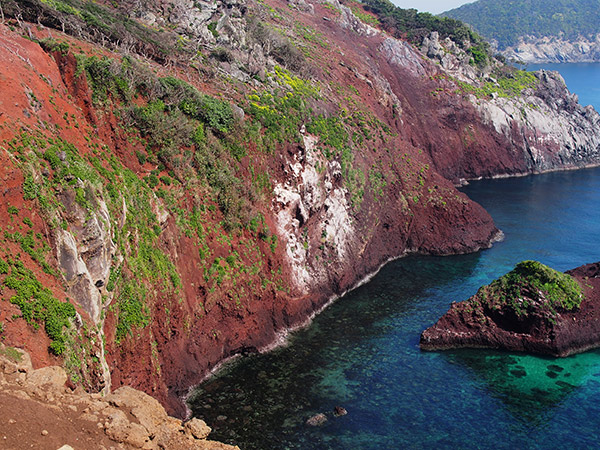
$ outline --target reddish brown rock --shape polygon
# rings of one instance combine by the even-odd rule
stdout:
[[[583,298],[579,307],[569,311],[561,308],[554,313],[538,303],[529,308],[526,314],[516,314],[513,308],[495,308],[479,302],[476,296],[466,301],[452,304],[448,312],[434,325],[422,333],[420,343],[421,349],[430,351],[463,348],[489,348],[540,354],[562,357],[600,346],[600,262],[581,266],[566,273],[572,275],[582,288]]]
[[[292,18],[327,38],[328,46],[319,50],[320,63],[307,63],[311,83],[323,85],[324,100],[317,108],[321,114],[338,117],[340,104],[390,129],[355,151],[354,168],[366,178],[361,208],[351,208],[341,172],[332,175],[326,197],[336,190],[347,203],[346,214],[338,218],[334,232],[351,222],[354,232],[345,242],[345,253],[337,253],[335,236],[322,237],[327,212],[336,209],[332,201],[310,202],[316,197],[301,177],[292,176],[298,165],[305,167],[308,156],[307,143],[283,143],[270,155],[254,153],[255,143],[248,142],[248,156],[241,159],[237,176],[251,184],[250,163],[256,163],[272,184],[292,186],[298,198],[288,218],[303,224],[294,230],[307,246],[307,257],[296,266],[311,271],[304,286],[297,286],[294,268],[286,247],[290,230],[279,226],[271,197],[255,206],[280,244],[272,251],[263,240],[256,244],[262,267],[257,275],[242,274],[237,282],[250,288],[236,299],[230,282],[217,287],[205,284],[198,241],[182,233],[173,214],[160,215],[160,233],[155,246],[174,264],[182,285],[180,293],[163,292],[158,282],[147,290],[154,294],[145,299],[152,321],[120,340],[116,338],[117,309],[104,304],[106,318],[102,325],[106,353],[97,348],[88,360],[105,358],[114,389],[130,384],[159,400],[169,413],[185,416],[183,396],[221,361],[236,354],[251,352],[272,344],[283,331],[301,325],[331,298],[346,292],[390,259],[411,253],[440,255],[471,252],[488,246],[498,232],[487,212],[453,187],[460,179],[536,172],[520,129],[514,128],[512,137],[498,131],[436,66],[403,41],[391,42],[383,32],[360,36],[341,26],[331,10],[315,3],[316,15],[294,11]],[[73,144],[86,161],[102,150],[142,179],[157,168],[134,157],[146,147],[140,138],[123,133],[123,116],[109,106],[94,105],[88,84],[72,53],[43,48],[3,25],[0,29],[0,78],[2,82],[0,141],[9,142],[25,130]],[[0,223],[10,223],[9,204],[30,215],[36,233],[43,233],[51,250],[48,262],[55,267],[56,243],[33,200],[23,200],[23,176],[9,152],[0,152],[0,177],[3,184]],[[49,341],[42,328],[37,331],[18,318],[18,307],[2,301],[0,320],[6,326],[2,336],[7,344],[23,346],[31,353],[34,367],[60,364],[60,359],[47,352]],[[247,99],[244,85],[233,88],[230,77],[209,77],[213,67],[190,70],[183,59],[168,67],[150,65],[159,75],[183,75],[201,91],[243,105]],[[119,58],[105,49],[39,26],[23,25],[30,35],[69,43],[72,52]],[[240,230],[227,250],[218,244],[218,235],[206,238],[214,258],[226,258],[231,251],[241,254],[249,242],[247,230]],[[46,275],[34,261],[24,262],[61,301],[66,298],[63,280]],[[178,194],[180,210],[189,212],[197,202],[213,206],[211,196],[202,191]],[[103,388],[101,369],[97,368],[78,375],[94,390]],[[385,42],[398,46],[409,58],[404,61],[385,57],[381,49]],[[372,167],[387,180],[377,196],[369,186]],[[205,220],[206,229],[217,229],[223,217],[218,210]],[[350,91],[338,95],[329,86],[352,87],[352,104],[343,103]],[[109,219],[122,226],[125,206]],[[6,250],[13,255],[21,251],[18,245],[9,242]],[[266,6],[281,10],[281,0],[267,0]],[[329,170],[326,165],[340,161],[323,161],[318,171]],[[113,270],[119,270],[120,255],[115,255]],[[101,290],[106,279],[93,280]],[[38,22],[44,15],[34,14],[29,17]],[[35,176],[49,176],[48,168]],[[75,225],[65,219],[66,229]],[[275,284],[270,278],[280,272]],[[151,99],[136,98],[140,104]],[[24,7],[37,2],[20,2]],[[253,264],[248,256],[242,263]],[[152,206],[158,211],[159,199]]]

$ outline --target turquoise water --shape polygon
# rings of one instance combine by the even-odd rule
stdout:
[[[531,64],[527,65],[527,70],[538,70],[540,69],[553,70],[560,72],[570,90],[578,95],[581,104],[585,106],[590,104],[594,106],[596,110],[600,110],[600,63],[568,63],[566,64]]]
[[[220,374],[199,387],[192,407],[194,415],[205,419],[215,428],[212,437],[239,444],[243,449],[314,449],[479,448],[483,449],[600,448],[600,350],[562,359],[545,358],[483,350],[468,350],[428,353],[418,350],[419,334],[448,309],[450,302],[468,298],[478,287],[509,271],[521,259],[536,259],[561,270],[600,260],[600,168],[514,179],[481,181],[468,186],[464,191],[487,208],[507,237],[491,249],[475,254],[450,257],[410,257],[388,264],[372,281],[347,295],[318,316],[310,327],[294,334],[287,346],[267,354],[248,357],[228,365]],[[326,413],[329,420],[321,427],[309,427],[304,421],[318,412]],[[337,418],[330,412],[337,404],[348,409],[348,415]]]

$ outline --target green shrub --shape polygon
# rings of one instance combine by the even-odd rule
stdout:
[[[158,177],[156,175],[152,174],[151,174],[145,178],[146,182],[151,189],[153,189],[158,185],[159,181]]]
[[[65,337],[63,333],[63,329],[70,326],[70,320],[74,318],[76,313],[74,306],[68,302],[64,303],[55,298],[49,289],[43,287],[32,272],[24,266],[20,260],[10,264],[10,273],[3,282],[6,287],[15,291],[15,295],[9,301],[18,306],[25,321],[37,327],[41,323],[52,342],[49,349],[59,356],[64,350]]]
[[[146,327],[149,323],[149,313],[143,301],[144,290],[135,282],[127,281],[122,288],[118,298],[118,307],[119,311],[118,318],[118,322],[116,332],[116,340],[118,344],[127,334],[131,332],[132,327]]]
[[[107,285],[107,291],[111,292],[114,291],[117,282],[121,274],[122,266],[120,266],[117,268],[112,267],[110,272],[109,279]]]
[[[219,34],[217,30],[216,31],[217,23],[218,22],[212,22],[207,25],[208,30],[212,33],[212,35],[216,38],[220,37],[219,36]]]
[[[320,145],[335,149],[339,154],[348,143],[348,133],[347,133],[338,117],[333,116],[327,117],[320,115],[307,125],[307,131],[318,136]],[[325,153],[327,157],[331,157],[329,149],[325,149]]]
[[[516,265],[515,269],[490,284],[480,289],[478,297],[486,300],[493,309],[507,305],[515,311],[518,316],[526,315],[529,307],[533,306],[531,302],[537,303],[542,302],[541,306],[547,308],[554,316],[559,309],[568,311],[579,308],[583,297],[582,289],[574,278],[569,275],[557,271],[536,261],[523,261]]]
[[[477,44],[469,49],[468,51],[472,57],[474,65],[481,67],[485,67],[489,60],[489,45],[485,42],[482,41]]]
[[[233,110],[228,102],[208,96],[203,96],[198,99],[186,99],[181,102],[180,107],[183,112],[188,115],[204,122],[214,130],[223,133],[227,133],[234,122]]]
[[[143,153],[137,150],[135,152],[137,158],[140,165],[144,165],[147,159],[146,155]]]
[[[54,145],[44,152],[43,157],[46,161],[48,161],[52,169],[57,169],[62,165],[62,161],[61,160],[57,154],[57,149]]]
[[[196,129],[192,137],[192,142],[197,145],[202,145],[204,142],[205,144],[206,136],[204,128],[204,127],[201,123]]]
[[[8,263],[1,259],[0,260],[0,275],[3,274],[8,274],[9,272],[10,267]]]
[[[39,43],[41,47],[48,52],[53,52],[57,51],[64,54],[68,53],[70,47],[68,43],[63,41],[59,42],[52,38],[47,38],[40,41]]]
[[[26,176],[23,185],[23,196],[24,200],[31,200],[37,198],[39,194],[39,185],[35,181],[32,176]]]
[[[185,114],[190,117],[201,121],[205,123],[215,131],[222,133],[227,133],[234,122],[234,117],[232,107],[228,102],[202,94],[192,86],[179,79],[172,77],[167,77],[159,79],[164,92],[161,99],[168,105],[176,106]]]
[[[119,73],[119,69],[114,61],[105,57],[99,58],[96,56],[91,56],[83,61],[88,80],[92,89],[92,98],[95,104],[106,102],[110,94],[122,100],[128,100],[131,93],[131,88],[127,80]]]

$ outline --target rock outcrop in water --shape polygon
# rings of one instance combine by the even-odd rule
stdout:
[[[562,274],[536,262],[528,261],[519,264],[513,271],[479,290],[476,295],[465,301],[452,304],[448,312],[434,325],[422,332],[420,344],[422,350],[442,350],[458,348],[489,348],[534,353],[562,357],[600,346],[600,263],[588,264]]]

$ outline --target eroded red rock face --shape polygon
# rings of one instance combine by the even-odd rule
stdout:
[[[562,357],[600,346],[600,295],[598,291],[600,287],[600,262],[582,266],[567,272],[575,278],[583,289],[584,298],[579,309],[571,311],[560,311],[555,317],[545,311],[537,310],[520,317],[510,311],[490,309],[486,307],[474,308],[468,301],[452,304],[448,312],[434,325],[423,332],[420,345],[423,350],[442,350],[458,348],[490,348],[539,354]]]
[[[175,292],[164,292],[158,282],[149,284],[148,304],[151,320],[147,327],[136,328],[122,340],[116,338],[118,315],[110,305],[103,306],[106,361],[112,377],[112,388],[129,384],[158,398],[172,414],[186,415],[182,397],[218,363],[235,354],[255,351],[271,344],[282,331],[301,324],[333,296],[342,294],[390,259],[409,253],[444,255],[469,252],[488,247],[498,232],[486,210],[457,191],[453,184],[462,178],[521,173],[530,170],[524,157],[509,144],[508,139],[483,122],[474,107],[443,80],[435,77],[439,70],[426,59],[406,68],[393,65],[381,54],[382,36],[360,37],[330,21],[321,20],[332,12],[317,4],[318,14],[298,16],[330,40],[320,57],[324,67],[315,69],[315,78],[324,86],[353,86],[360,103],[392,131],[375,139],[376,145],[356,151],[355,163],[368,181],[371,168],[376,167],[388,181],[378,194],[366,188],[360,207],[347,208],[344,220],[353,224],[340,252],[331,236],[323,236],[324,218],[337,204],[306,201],[306,189],[289,168],[308,159],[307,142],[281,144],[277,154],[269,156],[252,154],[241,161],[239,177],[251,179],[248,158],[260,159],[274,185],[299,188],[307,213],[291,208],[289,222],[303,221],[308,252],[300,265],[289,255],[289,233],[294,231],[281,226],[283,206],[270,197],[257,205],[269,229],[280,237],[276,249],[260,240],[249,250],[250,235],[246,229],[233,234],[226,246],[215,233],[206,235],[213,258],[224,258],[236,251],[242,264],[250,266],[259,258],[261,265],[257,273],[245,273],[214,288],[204,280],[205,257],[200,254],[198,240],[181,231],[173,214],[166,215],[157,244],[174,264],[182,286]],[[37,44],[0,25],[0,79],[2,83],[0,127],[0,139],[5,143],[22,133],[39,132],[74,144],[82,156],[89,157],[102,147],[142,179],[155,168],[137,161],[134,152],[145,145],[123,134],[122,121],[110,108],[95,108],[86,78],[79,73],[73,53],[46,52]],[[23,175],[7,151],[0,153],[0,174],[4,184],[0,221],[10,223],[6,204],[31,211],[36,233],[43,230],[54,255],[56,245],[33,200],[23,201]],[[18,318],[7,325],[7,344],[27,347],[36,366],[56,363],[47,352],[47,343]],[[213,202],[209,195],[201,190],[183,195],[178,206],[189,211],[196,201]],[[330,196],[349,197],[341,176],[332,177]],[[205,216],[204,229],[217,229],[223,217],[218,211]],[[62,300],[67,287],[62,280],[43,279]],[[89,53],[109,54],[82,42],[59,35]],[[0,321],[15,313],[15,308],[4,300],[0,304]],[[301,265],[307,266],[308,282],[301,283],[296,276]],[[204,81],[201,89],[219,95],[219,87]],[[31,260],[26,262],[39,277],[45,276]],[[122,217],[113,217],[118,227]],[[35,32],[46,38],[44,29]],[[80,127],[70,126],[74,119]],[[84,320],[90,321],[79,307]]]

